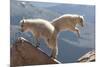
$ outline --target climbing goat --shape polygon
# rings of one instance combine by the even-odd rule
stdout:
[[[20,22],[21,27],[21,31],[24,32],[29,32],[27,31],[31,32],[32,32],[32,33],[36,38],[36,42],[37,42],[36,44],[37,46],[40,44],[37,44],[38,43],[39,43],[39,40],[40,37],[44,39],[45,41],[45,42],[50,49],[51,47],[52,52],[51,57],[56,58],[58,51],[57,42],[56,38],[57,40],[57,36],[55,35],[57,35],[54,27],[49,21],[42,19],[22,19]]]
[[[84,25],[84,17],[79,15],[76,15],[66,14],[64,15],[63,15],[57,18],[52,21],[52,25],[54,26],[58,33],[62,31],[67,30],[72,32],[76,32],[78,35],[78,37],[80,37],[80,33],[78,28],[76,26],[78,23],[82,28]]]

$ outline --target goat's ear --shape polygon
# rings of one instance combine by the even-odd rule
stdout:
[[[22,25],[24,22],[24,18],[22,21]]]
[[[24,19],[23,18],[20,22],[20,24],[23,24],[24,23]]]
[[[24,23],[25,17],[23,17],[22,22],[23,23]]]
[[[24,20],[23,18],[20,22],[20,25],[24,24]]]
[[[84,17],[83,16],[79,16],[80,19],[83,20],[84,20]]]

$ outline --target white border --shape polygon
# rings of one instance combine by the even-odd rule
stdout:
[[[0,67],[11,67],[9,66],[10,60],[10,33],[9,35],[10,31],[10,18],[9,20],[10,15],[9,12],[10,14],[9,10],[10,8],[9,7],[10,3],[9,5],[9,0],[1,0],[0,3]],[[74,66],[79,67],[96,67],[100,66],[99,64],[100,60],[100,37],[99,39],[100,35],[100,29],[99,31],[100,27],[100,7],[99,9],[100,4],[99,0],[96,0],[97,2],[96,3],[97,7],[96,14],[96,62],[92,63],[70,63],[66,64],[52,65],[47,66],[49,65],[38,65],[33,67],[40,67],[38,66],[45,67],[62,67],[60,66],[67,67],[76,67]],[[91,0],[94,1],[95,1],[95,0]]]
[[[9,6],[9,0],[1,0],[0,3],[0,67],[9,67],[9,65],[10,61],[9,63],[10,57],[9,59],[10,55],[10,36],[9,38],[10,33],[9,35],[10,29],[9,31],[10,27],[10,22],[9,24],[10,18],[9,20],[10,15],[9,12],[10,14],[9,9],[10,9]]]

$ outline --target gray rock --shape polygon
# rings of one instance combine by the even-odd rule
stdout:
[[[80,58],[79,57],[78,62],[91,62],[95,61],[95,50],[91,50],[93,51],[90,51],[84,55]]]

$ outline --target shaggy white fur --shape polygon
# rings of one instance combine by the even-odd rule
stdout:
[[[67,30],[72,32],[76,32],[78,35],[78,37],[80,37],[80,33],[78,28],[75,26],[78,24],[83,27],[84,25],[84,17],[79,15],[67,14],[65,14],[57,18],[52,21],[52,24],[56,29],[58,33],[62,31]]]
[[[39,45],[37,44],[38,42],[39,44],[39,39],[40,37],[44,39],[48,47],[52,49],[52,54],[50,55],[54,58],[56,58],[58,52],[57,41],[56,39],[57,35],[55,29],[55,28],[49,21],[42,19],[23,19],[20,21],[21,25],[21,31],[25,32],[29,31],[32,32],[32,33],[36,38],[37,41],[36,40],[37,43],[36,43],[37,47]]]

